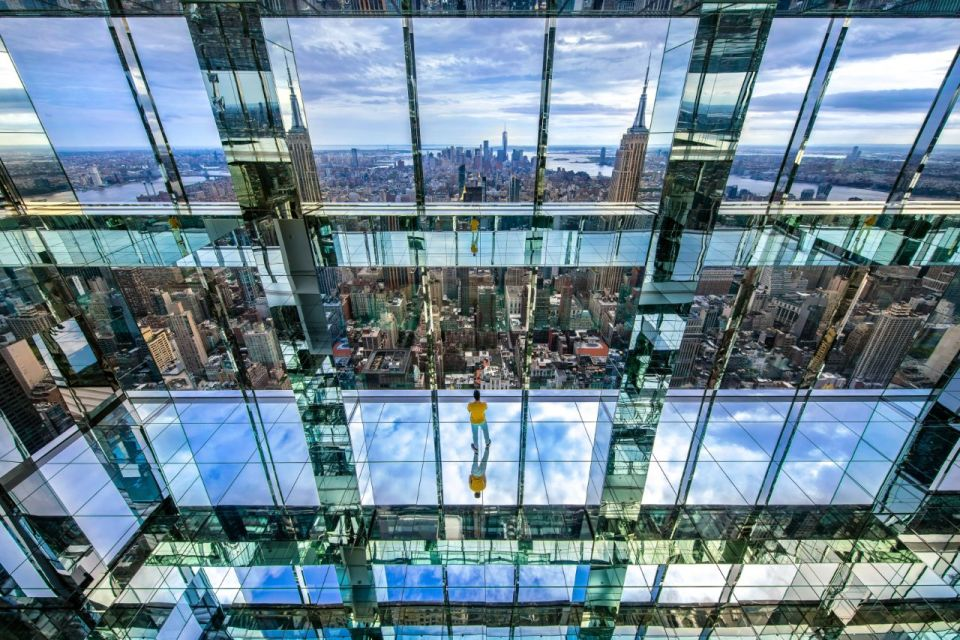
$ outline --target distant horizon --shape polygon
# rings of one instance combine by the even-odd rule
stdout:
[[[412,150],[410,143],[383,143],[381,144],[371,144],[312,146],[313,150],[341,151],[356,148],[360,150]],[[885,143],[833,143],[808,145],[806,149],[851,149],[856,146],[862,149],[893,148],[909,148],[913,144]],[[131,147],[106,146],[102,147],[65,147],[54,150],[58,153],[132,151],[153,152],[150,147]],[[616,148],[620,144],[558,144],[552,145],[548,143],[548,149],[585,149]],[[472,150],[477,146],[458,143],[421,145],[423,150],[440,150],[452,147],[459,147]],[[768,149],[783,150],[785,146],[774,144],[739,144],[737,149]],[[174,154],[188,152],[206,151],[225,152],[222,147],[194,147],[174,149]],[[536,150],[537,145],[508,145],[509,149]],[[8,146],[7,149],[28,149],[49,148],[45,145],[22,146]],[[960,144],[937,144],[934,149],[951,148],[960,148]],[[649,149],[667,149],[671,145],[650,145]],[[502,146],[490,144],[490,149],[494,151],[499,150]]]

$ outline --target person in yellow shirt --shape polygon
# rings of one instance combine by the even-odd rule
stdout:
[[[489,446],[486,446],[481,460],[478,464],[478,453],[475,448],[473,459],[473,463],[469,479],[469,484],[470,490],[474,492],[475,498],[481,498],[481,492],[486,488],[486,470],[489,454]]]
[[[479,390],[474,390],[474,401],[467,405],[470,416],[472,435],[472,447],[474,452],[478,452],[478,432],[482,429],[485,440],[485,445],[488,449],[491,441],[486,418],[487,403],[480,401],[480,394]]]
[[[471,237],[471,253],[476,256],[478,252],[479,228],[479,220],[476,218],[472,218],[470,223]]]

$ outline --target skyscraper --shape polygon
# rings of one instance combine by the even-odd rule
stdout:
[[[909,304],[894,304],[881,314],[870,337],[866,343],[851,377],[853,380],[871,384],[884,384],[888,382],[899,367],[903,358],[911,347],[914,335],[923,323],[923,318],[913,314]]]
[[[623,135],[616,155],[608,199],[612,202],[630,202],[635,201],[643,170],[644,158],[646,152],[649,136],[649,130],[645,123],[645,116],[649,71],[649,60],[646,75],[637,112],[633,124]]]
[[[288,85],[290,92],[290,100],[292,116],[292,126],[286,133],[286,141],[289,151],[297,185],[302,200],[306,202],[319,202],[321,198],[317,168],[309,133],[303,123],[298,99],[294,90],[291,70],[287,62]]]
[[[506,158],[508,150],[508,134],[505,125],[502,134],[502,145],[503,157]]]
[[[189,372],[195,375],[200,375],[203,371],[208,355],[205,347],[202,341],[191,311],[183,309],[182,303],[174,303],[174,307],[170,310],[170,314],[166,318],[168,327],[173,335],[174,341],[181,356],[185,367]]]
[[[17,339],[21,339],[30,337],[54,326],[56,323],[52,315],[41,305],[31,307],[18,307],[16,315],[8,316],[6,320],[8,327]]]
[[[243,339],[249,357],[251,361],[260,363],[271,369],[282,366],[283,360],[280,348],[272,331],[267,330],[262,323],[244,332]]]
[[[509,197],[509,202],[519,202],[520,198],[522,183],[519,177],[515,176],[511,176],[510,182]]]

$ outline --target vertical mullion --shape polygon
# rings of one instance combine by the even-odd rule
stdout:
[[[421,211],[425,204],[425,188],[423,168],[423,153],[421,135],[416,69],[413,19],[405,16],[402,23],[404,54],[406,70],[406,78],[411,136],[413,167],[416,204]]]
[[[557,22],[556,17],[548,17],[545,22],[543,59],[541,83],[541,94],[537,138],[537,153],[534,192],[534,203],[535,213],[538,213],[543,204],[544,199],[546,178],[545,174],[548,137],[550,100],[551,96]]]
[[[795,124],[788,146],[781,163],[769,200],[770,204],[785,202],[794,181],[808,141],[814,127],[819,109],[826,92],[850,23],[850,19],[831,18]]]
[[[888,197],[887,203],[888,207],[904,204],[908,201],[932,152],[960,97],[960,48],[958,48],[954,56],[948,71],[932,103],[907,157],[904,162]]]

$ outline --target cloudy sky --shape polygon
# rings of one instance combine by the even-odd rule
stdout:
[[[960,43],[960,34],[950,20],[928,19],[899,19],[859,20],[853,19],[817,119],[810,144],[832,144],[911,143]],[[827,19],[793,19],[774,21],[747,117],[742,143],[786,146],[828,23]]]
[[[455,144],[476,146],[486,139],[497,145],[504,124],[514,145],[534,145],[539,110],[544,23],[542,19],[422,19],[414,22],[422,137],[426,145]],[[678,97],[688,48],[679,47],[659,74],[669,26],[674,45],[693,30],[694,21],[569,19],[559,21],[551,111],[550,144],[615,144],[634,116],[648,56],[652,54],[649,120],[657,94],[659,126],[674,118],[675,110],[660,105]],[[960,41],[960,35],[948,19],[854,20],[814,131],[812,144],[910,143]],[[311,134],[316,145],[410,145],[400,21],[393,19],[291,19],[295,55]],[[57,147],[142,147],[147,143],[103,19],[0,19],[0,30],[49,135]],[[130,21],[165,129],[175,148],[215,146],[218,138],[184,20],[177,18],[143,18]],[[785,144],[827,24],[823,19],[785,19],[774,22],[746,125],[743,144]],[[24,102],[16,99],[16,79],[0,65],[0,99],[4,125],[14,121]],[[955,117],[946,135],[951,143],[960,143],[960,124]]]

